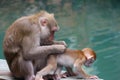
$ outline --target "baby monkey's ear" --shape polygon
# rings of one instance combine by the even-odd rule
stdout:
[[[48,22],[48,19],[45,17],[40,17],[39,20],[39,24],[42,26],[47,26]]]

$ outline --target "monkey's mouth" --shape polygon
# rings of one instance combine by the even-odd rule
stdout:
[[[54,35],[55,31],[51,31],[53,32],[50,32],[50,35],[49,40],[54,40]]]

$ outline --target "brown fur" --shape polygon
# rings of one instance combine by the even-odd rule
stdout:
[[[14,22],[13,23],[6,31],[6,32],[3,43],[3,49],[5,57],[8,63],[10,69],[12,73],[15,77],[24,77],[25,79],[26,80],[33,80],[33,75],[34,77],[37,71],[37,70],[41,70],[46,64],[46,60],[48,55],[53,53],[54,54],[63,53],[65,49],[66,48],[64,44],[61,44],[61,42],[57,41],[56,42],[58,43],[54,43],[54,39],[50,40],[47,39],[52,36],[53,38],[54,34],[52,33],[58,30],[58,26],[56,21],[53,15],[45,11],[40,11],[42,12],[33,15],[27,16],[22,17],[18,19]],[[45,23],[43,22],[44,20],[45,22]],[[32,63],[33,61],[34,63],[34,64]],[[60,44],[58,44],[59,42]],[[46,41],[47,40],[49,41]]]
[[[83,50],[76,50],[66,49],[64,54],[56,55],[58,56],[52,55],[50,56],[48,60],[47,66],[40,71],[39,71],[37,75],[36,80],[38,80],[38,76],[42,76],[47,74],[52,70],[56,70],[55,74],[56,72],[59,76],[60,74],[60,70],[58,73],[56,69],[56,68],[59,69],[57,68],[62,68],[58,65],[65,66],[67,68],[68,72],[73,72],[68,70],[73,70],[70,68],[74,67],[76,69],[77,73],[78,74],[82,76],[84,78],[88,78],[91,76],[89,75],[82,70],[81,66],[85,64],[84,63],[87,61],[87,57],[90,57],[85,55],[86,54],[88,54],[92,57],[90,58],[94,58],[95,60],[96,56],[95,58],[96,55],[94,51],[92,49],[88,48],[84,48]]]

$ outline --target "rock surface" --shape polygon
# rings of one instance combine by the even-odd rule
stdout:
[[[9,71],[9,70],[6,60],[0,59],[0,74],[1,72],[5,72]],[[0,80],[15,80],[10,76],[0,75]],[[68,77],[70,78],[64,78],[60,80],[81,80],[79,79],[72,78]]]

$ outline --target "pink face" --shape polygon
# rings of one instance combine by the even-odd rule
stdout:
[[[45,33],[44,33],[47,37],[48,35],[48,39],[51,41],[54,40],[54,33],[59,30],[59,26],[58,26],[53,14],[51,14],[47,17],[41,17],[40,20],[40,24],[42,28],[44,31],[43,32],[47,32]],[[45,34],[47,33],[48,33],[49,34]],[[46,30],[47,31],[45,31],[45,30]]]
[[[49,27],[50,31],[50,35],[49,40],[54,40],[54,33],[59,30],[59,26],[58,26],[53,14],[52,13],[50,17],[52,18],[49,20],[49,22],[47,26]]]
[[[59,27],[55,26],[54,25],[51,29],[49,40],[54,40],[54,33],[59,30]]]

